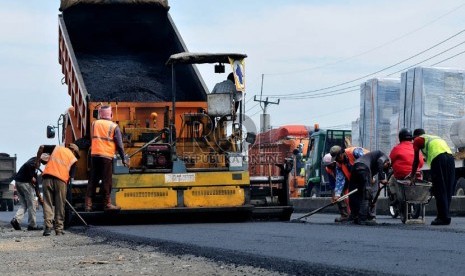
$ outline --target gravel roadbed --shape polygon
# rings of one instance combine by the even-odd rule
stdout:
[[[16,231],[8,224],[0,222],[0,253],[1,257],[0,268],[0,275],[203,275],[285,275],[281,273],[260,268],[215,262],[205,258],[191,255],[170,255],[162,252],[153,246],[112,241],[99,236],[93,237],[87,234],[84,228],[78,228],[61,236],[52,235],[48,237],[42,236],[42,231]]]

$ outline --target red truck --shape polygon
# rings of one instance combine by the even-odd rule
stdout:
[[[293,198],[301,196],[301,192],[305,187],[305,172],[303,171],[305,164],[303,156],[307,151],[309,143],[309,137],[312,130],[310,127],[302,125],[286,125],[257,135],[256,142],[249,149],[248,155],[249,159],[249,172],[252,180],[262,178],[271,179],[280,177],[281,173],[281,169],[275,164],[284,164],[286,159],[291,160],[293,165],[288,177],[289,196]],[[261,188],[265,189],[266,184]]]

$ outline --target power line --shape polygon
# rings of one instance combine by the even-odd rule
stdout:
[[[284,100],[295,100],[302,99],[317,98],[321,98],[338,95],[344,94],[356,91],[359,91],[359,89],[355,89],[353,90],[345,91],[338,93],[331,93],[337,91],[337,90],[335,90],[323,93],[314,94],[307,96],[281,96],[280,98]],[[386,76],[391,76],[400,72],[407,70],[423,63],[443,54],[463,44],[465,44],[465,41],[458,44],[433,56],[423,60],[417,63],[390,74]],[[442,60],[430,66],[434,66],[438,64],[451,59],[465,53],[465,51],[463,51],[443,60]],[[355,86],[353,86],[338,90],[342,90],[348,89],[353,87]]]
[[[322,98],[332,96],[349,93],[351,92],[358,91],[358,89],[349,90],[347,91],[343,91],[352,88],[359,86],[357,85],[352,86],[334,90],[325,92],[318,93],[310,95],[293,96],[290,94],[283,96],[281,94],[280,98],[284,100],[294,100],[314,98]],[[465,40],[439,53],[421,61],[417,63],[404,68],[400,70],[387,75],[387,76],[391,76],[398,73],[409,69],[443,54],[450,51],[455,48],[461,45],[465,44]],[[453,56],[439,62],[443,62],[459,55],[465,53],[465,51],[457,54]],[[270,98],[274,98],[276,96],[270,96]],[[431,66],[437,65],[436,63]]]
[[[432,66],[434,66],[446,61],[456,57],[460,55],[465,53],[465,51],[463,51],[461,52],[456,54],[450,57],[440,61],[436,63],[431,65]]]
[[[360,91],[360,89],[355,89],[351,90],[334,93],[326,92],[323,94],[313,95],[301,96],[297,96],[283,97],[280,99],[287,100],[296,100],[307,99],[322,98],[334,96],[339,95],[346,94],[351,92]]]
[[[393,75],[411,68],[416,66],[420,64],[430,60],[449,51],[463,44],[465,44],[465,41],[462,42],[439,53],[419,62],[408,67],[402,69],[398,71],[388,75],[389,76]]]
[[[342,91],[349,92],[345,90],[357,87],[359,87],[359,85],[354,85],[352,86],[346,87],[329,91],[322,92],[309,95],[297,95],[295,96],[291,94],[288,94],[280,96],[279,97],[284,99],[289,98],[301,99],[310,98],[316,98],[321,95],[326,95],[330,93],[338,92]],[[279,96],[269,96],[269,98],[279,98],[277,97]]]
[[[262,111],[260,110],[256,112],[252,115],[249,116],[252,117],[256,115]]]
[[[351,56],[347,58],[341,59],[331,63],[328,63],[310,68],[306,69],[292,71],[280,73],[271,73],[265,74],[270,76],[275,75],[282,75],[300,73],[314,70],[338,64],[350,60],[354,58],[359,57],[377,50],[385,47],[386,46],[398,41],[416,32],[421,30],[430,25],[436,22],[450,14],[465,6],[465,2],[438,17],[421,26],[394,39],[377,46],[371,49],[355,55]]]
[[[359,86],[357,85],[354,86],[352,86],[335,90],[309,95],[303,96],[305,95],[299,96],[287,96],[292,94],[288,94],[284,96],[280,96],[281,99],[286,100],[308,99],[311,98],[320,98],[332,96],[349,93],[357,90],[358,89],[346,91],[343,90],[349,89],[355,87]],[[387,76],[391,76],[400,72],[407,70],[432,59],[445,53],[450,51],[455,48],[456,48],[461,45],[465,44],[465,40],[439,53],[421,61],[397,71],[387,75]],[[459,55],[465,53],[465,51],[462,52],[457,54],[453,56],[432,65],[433,66],[439,63],[443,62]],[[344,91],[339,93],[333,93],[338,91]],[[274,98],[274,96],[270,96],[270,98]]]
[[[258,103],[256,104],[248,109],[247,108],[246,112],[250,111],[256,107],[260,105],[260,103]]]
[[[374,72],[357,78],[334,85],[318,89],[303,92],[293,93],[282,95],[273,94],[271,95],[263,95],[266,96],[271,97],[275,97],[280,96],[278,97],[287,96],[293,96],[304,95],[322,91],[334,88],[348,84],[353,82],[358,81],[377,74],[392,68],[403,63],[416,57],[441,45],[455,37],[465,32],[465,29],[462,29],[462,30],[455,34],[438,43],[437,43],[430,47],[414,55],[400,61],[394,64]]]

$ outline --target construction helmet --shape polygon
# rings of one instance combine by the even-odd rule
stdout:
[[[325,155],[324,156],[322,160],[324,166],[327,166],[335,162],[333,160],[332,162],[332,157],[330,153],[328,153]]]
[[[336,145],[330,148],[330,155],[332,156],[332,160],[333,162],[336,161],[338,155],[342,152],[342,148],[340,146]]]
[[[410,141],[414,138],[413,137],[411,130],[406,128],[402,128],[399,132],[399,141]]]

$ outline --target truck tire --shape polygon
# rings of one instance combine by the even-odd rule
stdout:
[[[8,211],[13,211],[14,209],[14,204],[13,199],[8,199],[7,201],[6,199],[7,207]]]
[[[457,180],[456,187],[454,195],[457,196],[465,196],[465,178],[461,177]]]

